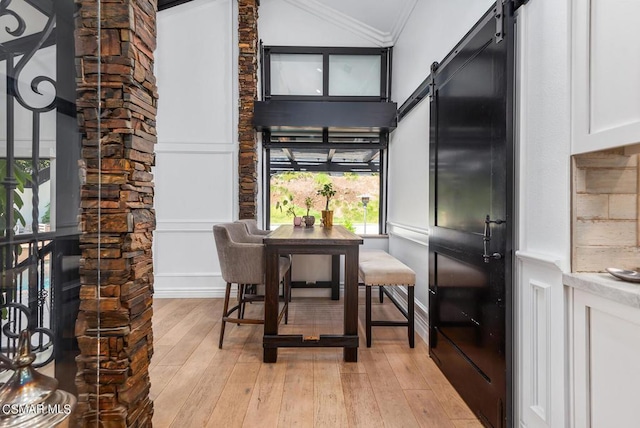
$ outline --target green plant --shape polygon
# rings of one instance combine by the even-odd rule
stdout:
[[[13,169],[13,173],[16,183],[16,187],[13,192],[13,220],[11,225],[7,225],[7,219],[6,215],[7,211],[7,203],[6,192],[0,190],[0,232],[3,237],[7,228],[12,229],[19,222],[25,227],[25,220],[19,210],[23,205],[23,201],[21,197],[24,191],[25,185],[30,179],[30,175],[23,169],[22,165],[16,162]],[[5,178],[7,175],[7,166],[6,159],[0,159],[0,177]]]
[[[47,203],[45,212],[42,217],[41,220],[42,223],[50,223],[50,203]]]
[[[317,194],[322,196],[326,198],[325,212],[329,210],[329,204],[332,197],[335,196],[336,192],[333,188],[333,187],[332,183],[326,183],[321,188],[317,190]]]
[[[297,216],[295,211],[296,207],[293,203],[293,197],[290,193],[288,196],[281,201],[277,201],[276,204],[276,208],[279,209],[282,213],[284,209],[284,211],[287,215],[291,215],[293,217]]]
[[[0,191],[0,236],[4,236],[7,230],[12,234],[12,230],[19,222],[24,226],[25,220],[19,210],[24,205],[21,195],[23,194],[26,183],[31,180],[29,173],[25,171],[24,164],[16,161],[13,169],[13,176],[16,186],[13,192],[13,214],[11,224],[8,224],[7,211],[8,213],[7,198],[7,193],[4,191]],[[7,251],[15,252],[19,255],[23,248],[17,243],[14,249],[6,246],[0,249],[0,258],[5,261],[5,255]],[[7,164],[6,159],[0,159],[0,178],[7,179]],[[8,310],[5,306],[1,311],[1,319],[7,319],[8,315]],[[4,294],[0,294],[0,305],[5,305],[5,300]]]
[[[307,213],[306,216],[308,217],[310,214],[310,210],[313,204],[313,199],[310,197],[306,197],[304,202],[307,209]]]
[[[331,179],[329,175],[326,173],[320,172],[322,173],[317,173],[314,177],[314,179],[315,183],[321,186],[331,183]]]
[[[355,232],[355,227],[350,219],[344,219],[343,224],[346,229],[352,232]]]

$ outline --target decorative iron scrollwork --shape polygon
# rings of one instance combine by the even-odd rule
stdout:
[[[23,34],[26,29],[26,24],[25,20],[21,17],[14,11],[8,8],[12,0],[0,0],[0,18],[4,16],[10,16],[14,18],[17,22],[17,27],[13,30],[9,27],[4,27],[7,33],[15,37],[19,37]]]

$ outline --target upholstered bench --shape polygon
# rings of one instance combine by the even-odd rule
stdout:
[[[415,272],[399,260],[382,250],[360,250],[359,257],[359,274],[360,282],[366,286],[366,331],[367,347],[371,347],[372,337],[371,330],[372,326],[408,326],[408,336],[410,348],[414,348],[414,296]],[[372,294],[371,290],[372,286],[379,286],[379,300],[383,303],[383,294],[386,294],[408,321],[371,320]],[[406,310],[385,287],[407,285],[408,297],[408,306]]]

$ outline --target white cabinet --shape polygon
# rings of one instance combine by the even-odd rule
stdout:
[[[640,396],[640,366],[638,359],[640,352],[640,309],[613,301],[579,289],[573,289],[572,314],[573,327],[572,332],[572,391],[573,411],[571,427],[627,427],[638,426],[640,418],[640,408],[637,401]]]
[[[640,24],[640,0],[573,0],[572,31],[572,153],[577,154],[640,143]]]

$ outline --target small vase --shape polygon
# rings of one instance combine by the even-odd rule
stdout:
[[[323,226],[327,228],[331,228],[333,225],[333,211],[331,210],[323,210],[322,212]]]
[[[314,225],[315,221],[315,217],[313,216],[304,216],[305,226],[307,227],[311,227]]]
[[[293,222],[294,226],[298,227],[301,226],[302,222],[302,217],[296,216],[295,215]]]

